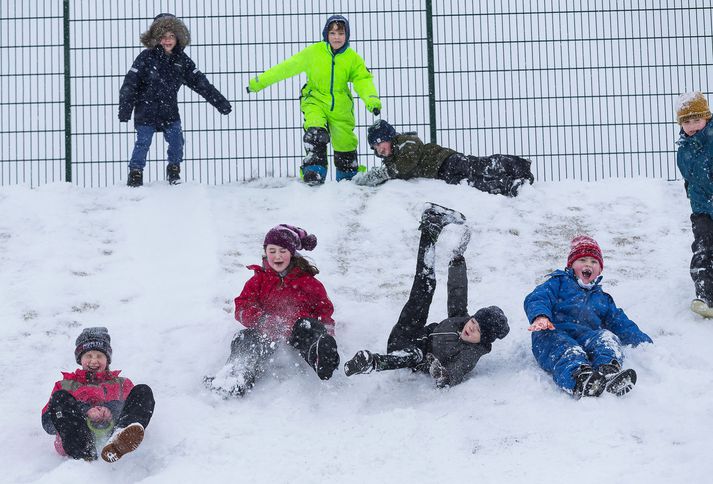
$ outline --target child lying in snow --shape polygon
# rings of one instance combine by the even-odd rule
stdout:
[[[421,232],[416,271],[410,296],[389,336],[386,354],[379,354],[364,350],[359,351],[344,367],[347,376],[360,373],[407,368],[429,372],[439,388],[459,384],[474,367],[480,358],[490,352],[494,341],[505,337],[509,331],[507,319],[499,307],[492,306],[480,309],[471,317],[467,310],[467,270],[463,255],[471,235],[464,223],[465,218],[461,213],[433,204],[428,204],[423,214],[420,228]],[[450,223],[462,225],[465,231],[460,245],[453,253],[448,272],[448,318],[439,323],[426,324],[430,306],[436,286],[433,255],[434,247],[443,228]]]

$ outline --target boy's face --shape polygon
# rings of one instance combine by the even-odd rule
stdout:
[[[276,272],[282,272],[289,266],[292,256],[289,250],[280,246],[272,244],[268,244],[265,248],[265,252],[269,266]]]
[[[393,146],[391,141],[384,141],[377,144],[372,147],[378,157],[386,158],[392,155],[393,150]]]
[[[474,343],[472,344],[480,343],[481,339],[481,332],[479,323],[472,317],[464,326],[460,336],[462,340],[468,343]]]
[[[682,128],[687,136],[692,136],[704,128],[707,123],[707,120],[703,118],[689,118],[681,124]]]
[[[102,351],[92,350],[85,353],[81,356],[80,362],[82,369],[86,371],[99,372],[105,371],[107,367],[107,357]]]
[[[335,51],[341,48],[345,44],[346,40],[346,33],[344,27],[338,24],[339,23],[334,23],[328,32],[328,41],[332,49]]]
[[[167,32],[161,37],[160,42],[161,44],[167,54],[171,54],[177,43],[175,34],[171,32]]]
[[[602,270],[598,260],[592,257],[586,256],[573,261],[572,268],[577,278],[581,280],[585,284],[589,284],[601,274]]]

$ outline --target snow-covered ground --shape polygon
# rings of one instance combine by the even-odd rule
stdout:
[[[122,187],[87,189],[56,183],[34,189],[18,186],[0,188],[0,383],[3,390],[0,418],[0,466],[3,482],[194,482],[345,483],[360,482],[601,483],[606,482],[711,483],[713,436],[713,324],[688,312],[694,288],[688,274],[691,239],[688,204],[681,182],[630,179],[592,183],[542,183],[526,188],[516,200],[436,181],[392,181],[376,189],[331,182],[315,190],[294,180],[272,179],[220,186],[152,184],[139,190]],[[224,401],[203,389],[201,378],[221,367],[236,329],[232,301],[252,273],[243,266],[260,261],[262,237],[273,224],[295,223],[318,235],[318,247],[310,255],[336,308],[337,337],[343,362],[361,348],[384,350],[388,333],[407,297],[415,265],[418,219],[424,201],[433,201],[463,211],[474,233],[466,257],[469,266],[471,309],[493,304],[501,306],[511,321],[511,334],[482,359],[469,379],[453,389],[436,390],[429,378],[404,370],[346,378],[341,371],[324,383],[291,351],[282,352],[278,376],[268,376],[244,399]],[[558,389],[534,361],[521,301],[548,272],[564,265],[570,238],[587,232],[600,242],[605,257],[604,287],[656,344],[626,350],[626,364],[639,372],[639,383],[630,395],[577,401]],[[40,412],[60,371],[74,369],[73,342],[83,326],[107,325],[112,337],[115,370],[154,388],[157,409],[141,448],[114,464],[77,462],[58,457],[40,424]],[[446,259],[437,259],[438,288],[430,316],[433,322],[444,318]],[[446,231],[440,248],[444,253],[452,239]]]

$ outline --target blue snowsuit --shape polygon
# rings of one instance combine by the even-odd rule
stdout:
[[[524,308],[530,323],[539,316],[546,316],[555,325],[555,330],[543,330],[532,333],[532,351],[539,365],[553,376],[554,381],[562,388],[572,391],[575,386],[574,372],[582,365],[590,365],[595,369],[614,360],[621,364],[623,357],[621,345],[637,345],[644,342],[652,343],[651,338],[639,329],[637,325],[627,317],[622,309],[616,307],[612,297],[603,291],[599,283],[601,276],[589,290],[580,286],[572,269],[553,271],[548,280],[538,286],[525,298]]]

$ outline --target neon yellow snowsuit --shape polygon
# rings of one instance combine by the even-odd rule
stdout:
[[[347,45],[334,54],[328,42],[321,41],[307,47],[301,51],[250,80],[249,86],[250,92],[257,92],[275,83],[304,72],[307,76],[307,82],[301,90],[300,106],[304,116],[304,130],[314,127],[328,128],[334,151],[346,152],[357,150],[358,140],[355,134],[354,101],[348,82],[352,83],[359,97],[363,100],[370,111],[382,107],[373,81],[373,77],[359,54]]]

